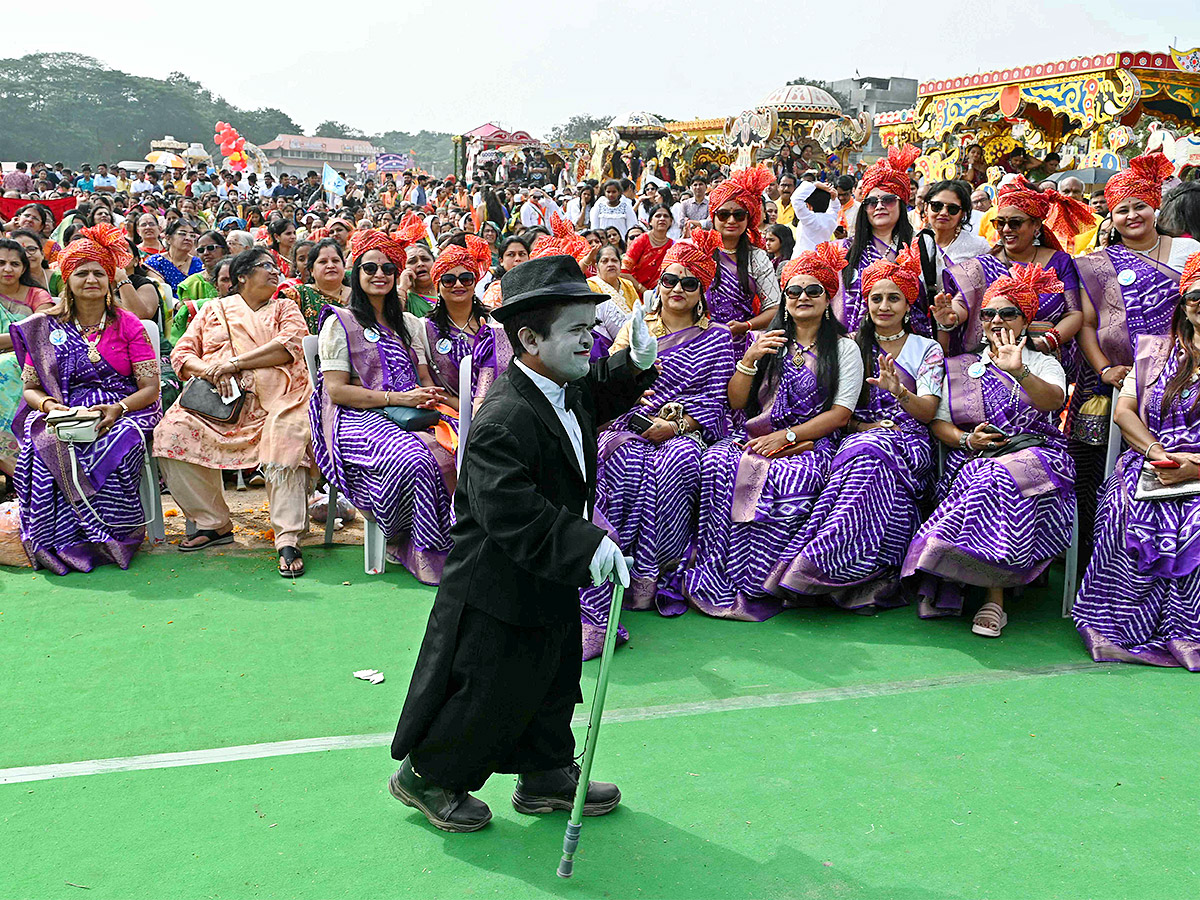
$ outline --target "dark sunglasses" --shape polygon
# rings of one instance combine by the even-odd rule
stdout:
[[[1013,321],[1023,316],[1022,312],[1019,308],[1012,306],[999,308],[984,308],[979,311],[979,317],[982,322],[989,322],[996,316],[1005,321]]]
[[[660,284],[670,290],[679,285],[685,293],[690,293],[699,290],[701,283],[697,277],[689,276],[680,277],[672,273],[663,273],[660,277]]]
[[[722,222],[727,221],[732,216],[735,222],[740,223],[746,221],[748,217],[748,212],[744,209],[740,208],[733,210],[717,210],[713,215],[716,220]]]
[[[993,224],[997,231],[1003,230],[1007,227],[1013,230],[1018,230],[1032,219],[1022,217],[1006,218],[997,217],[993,219]]]
[[[884,195],[869,196],[863,201],[863,205],[869,209],[879,205],[886,207],[890,207],[899,201],[899,196],[892,194],[886,194]]]
[[[201,254],[212,252],[222,249],[219,245],[213,244],[208,244],[197,247],[197,252]]]
[[[819,284],[810,284],[808,285],[789,285],[784,289],[784,293],[791,299],[798,299],[802,296],[806,296],[814,299],[826,294],[825,288]]]
[[[952,216],[958,215],[964,209],[961,205],[954,203],[944,203],[941,201],[929,201],[927,205],[934,213],[940,213],[944,209]]]
[[[1188,306],[1195,306],[1200,305],[1200,290],[1185,293],[1182,297],[1183,303]]]
[[[373,262],[362,262],[360,268],[369,275],[374,275],[378,271],[382,270],[383,274],[389,276],[395,275],[399,268],[394,263],[388,262],[381,264]]]
[[[440,276],[439,281],[441,285],[449,288],[454,286],[456,282],[464,286],[468,287],[476,283],[477,277],[473,272],[465,272],[456,276],[452,273],[446,273]]]

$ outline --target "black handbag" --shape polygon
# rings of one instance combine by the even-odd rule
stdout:
[[[247,392],[242,391],[236,399],[228,403],[223,400],[217,387],[202,378],[195,376],[188,381],[179,396],[178,402],[181,407],[206,420],[216,424],[227,425],[237,421],[243,408]],[[233,344],[232,334],[225,317],[223,308],[218,300],[218,311],[227,330],[234,355],[237,356],[236,348]]]
[[[440,414],[435,410],[401,406],[389,406],[377,409],[377,411],[406,431],[421,431],[434,427],[440,420]]]
[[[993,444],[977,453],[980,457],[993,458],[1002,456],[1028,449],[1044,446],[1046,442],[1046,437],[1030,433],[1020,433],[1011,436],[1005,444],[999,445]]]

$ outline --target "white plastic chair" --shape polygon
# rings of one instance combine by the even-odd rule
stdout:
[[[1118,399],[1118,391],[1114,391],[1110,408],[1110,419],[1108,433],[1107,451],[1104,476],[1106,481],[1114,471],[1122,450],[1123,436],[1115,421],[1115,412]]]
[[[147,436],[147,449],[139,491],[145,519],[147,519],[147,536],[152,545],[160,545],[165,543],[165,523],[161,498],[158,466],[152,451],[151,436]],[[160,329],[154,320],[141,320],[155,355],[155,361],[158,362],[160,350]]]
[[[1079,576],[1078,567],[1080,536],[1080,528],[1078,510],[1078,503],[1072,493],[1072,511],[1071,541],[1065,554],[1064,567],[1064,582],[1062,608],[1062,615],[1065,619],[1070,616],[1076,597]]]
[[[468,354],[460,363],[458,394],[460,400],[458,437],[459,441],[457,451],[456,468],[461,472],[468,432],[472,418],[473,397],[472,392],[472,357]]]
[[[373,518],[363,511],[364,525],[364,572],[369,575],[376,575],[384,572],[386,564],[386,546],[383,532]],[[317,374],[319,370],[318,337],[314,335],[308,335],[302,338],[302,346],[313,390],[317,389]],[[325,545],[330,546],[333,542],[334,522],[337,510],[338,493],[336,485],[331,481],[327,481],[328,494],[325,529]]]

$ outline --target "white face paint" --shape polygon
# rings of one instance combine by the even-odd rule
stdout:
[[[574,381],[587,375],[590,365],[590,353],[594,339],[591,330],[595,323],[595,304],[585,302],[563,307],[550,329],[550,335],[538,336],[528,328],[522,329],[519,335],[527,352],[536,359],[535,363],[526,361],[532,368],[559,383]]]

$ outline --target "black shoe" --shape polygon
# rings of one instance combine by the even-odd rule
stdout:
[[[393,797],[408,806],[416,809],[424,814],[431,824],[443,831],[461,833],[477,831],[487,825],[492,817],[489,807],[482,801],[463,791],[455,791],[435,786],[416,774],[407,756],[401,763],[400,768],[389,778],[388,787]]]
[[[558,769],[520,775],[512,799],[514,807],[518,812],[529,815],[572,809],[580,775],[580,767],[574,763],[569,766]],[[620,803],[621,793],[615,784],[589,781],[583,812],[584,816],[599,816],[610,812]]]

